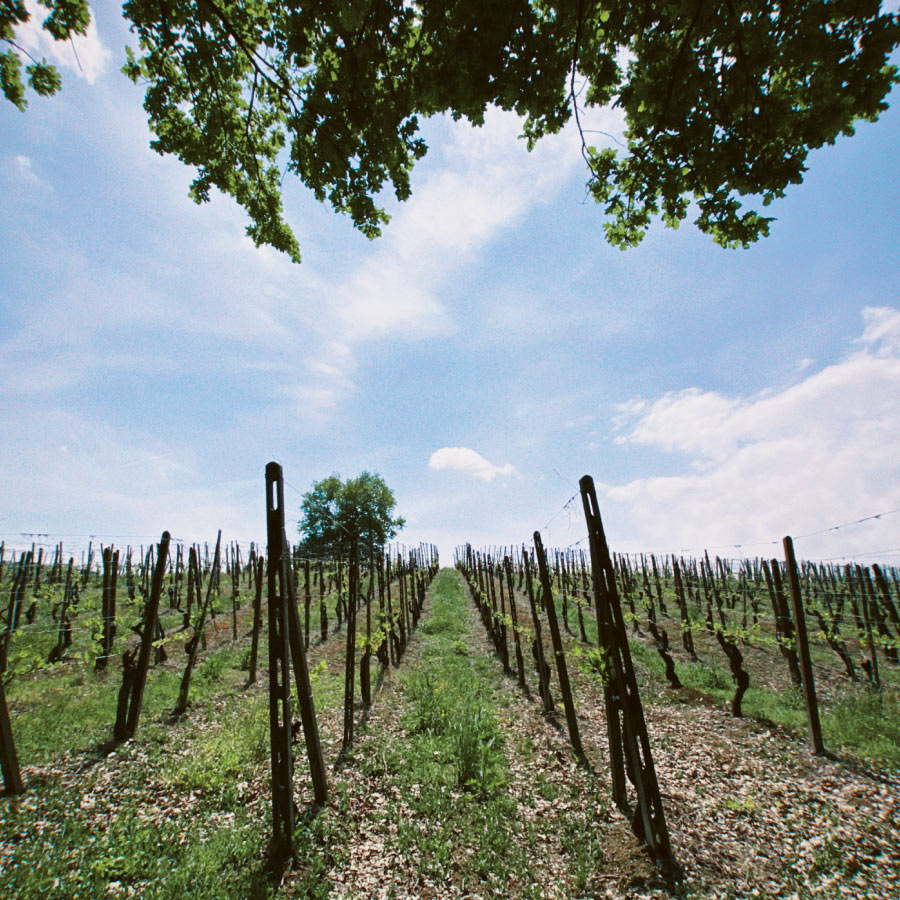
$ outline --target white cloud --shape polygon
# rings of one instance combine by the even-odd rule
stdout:
[[[431,456],[428,464],[429,468],[436,470],[447,470],[464,472],[484,481],[491,481],[498,476],[511,476],[517,474],[515,467],[508,463],[502,466],[495,465],[472,449],[463,447],[445,447],[434,452]]]
[[[888,307],[868,307],[863,310],[863,319],[866,327],[857,342],[864,344],[874,352],[880,355],[890,355],[900,353],[900,310]]]
[[[16,29],[17,42],[34,57],[45,57],[58,66],[75,72],[90,84],[94,84],[104,71],[113,53],[105,45],[99,35],[93,14],[85,35],[78,35],[67,41],[57,41],[41,26],[49,11],[33,0],[25,0],[25,5],[31,19]]]
[[[502,232],[520,222],[534,205],[551,200],[574,170],[583,164],[572,130],[542,140],[530,154],[520,139],[521,121],[514,113],[491,109],[482,128],[473,128],[464,122],[443,125],[450,132],[440,167],[414,187],[412,198],[397,210],[371,255],[336,291],[338,316],[349,339],[355,340],[391,336],[419,339],[453,332],[452,318],[437,299],[438,290],[462,266]]]
[[[900,311],[886,308],[864,310],[865,330],[858,342],[865,348],[783,390],[772,390],[751,398],[737,398],[695,388],[661,397],[653,403],[632,405],[630,431],[619,439],[625,443],[685,453],[687,472],[668,477],[651,477],[605,488],[606,497],[622,506],[621,515],[636,546],[673,550],[781,539],[784,534],[805,534],[900,506],[900,390]],[[799,541],[797,552],[811,559],[900,548],[900,515],[851,529]],[[781,552],[750,547],[747,552]]]
[[[306,428],[313,430],[324,428],[344,400],[357,391],[353,379],[357,366],[357,362],[352,349],[349,345],[335,341],[326,341],[306,363],[306,369],[297,382],[285,387],[285,395],[296,404],[296,413]]]
[[[21,154],[14,157],[13,161],[21,179],[30,184],[38,187],[44,190],[53,191],[52,185],[40,178],[35,170],[31,159],[27,156]]]

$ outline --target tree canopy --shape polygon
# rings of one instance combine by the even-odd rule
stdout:
[[[410,170],[428,150],[420,132],[420,120],[443,112],[480,126],[490,105],[517,112],[529,146],[574,119],[582,134],[589,192],[604,209],[606,237],[619,248],[639,243],[654,217],[675,228],[696,201],[697,226],[722,246],[744,246],[768,234],[771,218],[741,204],[743,197],[764,208],[803,178],[808,152],[853,131],[854,121],[877,119],[899,71],[888,59],[900,40],[900,14],[881,12],[879,0],[540,0],[312,0],[126,0],[123,10],[139,40],[137,53],[128,48],[124,72],[146,88],[145,104],[157,152],[173,154],[198,170],[190,191],[197,202],[207,200],[213,186],[234,197],[249,213],[248,235],[300,259],[299,246],[282,213],[281,186],[285,172],[292,173],[372,238],[388,219],[376,196],[388,183],[401,201],[410,195]],[[0,8],[0,38],[11,47],[1,59],[3,93],[20,107],[25,103],[13,31],[27,17],[22,0],[5,0]],[[622,108],[627,123],[622,149],[593,148],[581,124],[585,111],[611,104]],[[52,12],[43,25],[59,40],[86,28],[87,0],[40,0]],[[33,90],[52,94],[59,77],[45,62],[27,67]]]
[[[378,474],[364,471],[358,477],[342,481],[337,473],[315,483],[303,496],[301,508],[302,515],[298,525],[306,552],[316,555],[327,553],[348,554],[353,538],[357,539],[361,554],[365,555],[370,545],[377,550],[395,536],[405,523],[403,517],[393,517],[396,502],[393,492]]]

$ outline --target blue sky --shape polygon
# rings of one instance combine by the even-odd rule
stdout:
[[[585,534],[579,503],[566,506],[582,473],[594,475],[612,549],[779,555],[782,534],[805,534],[900,507],[900,110],[896,101],[877,124],[860,123],[857,136],[812,154],[806,179],[775,206],[772,236],[748,250],[724,251],[686,222],[677,232],[655,226],[640,247],[623,253],[604,244],[600,208],[584,199],[585,174],[574,135],[567,132],[526,153],[514,118],[497,112],[478,130],[440,120],[427,123],[430,153],[413,174],[413,199],[391,208],[394,218],[379,241],[370,242],[294,182],[286,185],[286,209],[305,257],[300,267],[246,239],[244,213],[225,197],[197,207],[187,198],[190,170],[151,151],[140,91],[119,73],[129,35],[117,5],[96,4],[96,29],[78,44],[79,70],[66,47],[40,48],[60,55],[64,89],[55,99],[33,99],[26,114],[0,103],[0,187],[6,200],[0,220],[0,498],[0,533],[11,542],[33,532],[60,535],[74,548],[94,533],[136,543],[168,529],[187,540],[264,537],[263,466],[273,457],[284,465],[292,510],[315,479],[375,469],[393,488],[408,525],[399,540],[436,542],[447,557],[456,543],[519,544],[540,528],[549,545],[566,546]],[[797,542],[800,556],[825,559],[857,554],[888,564],[900,564],[900,512]],[[613,132],[621,123],[605,112],[594,125]]]

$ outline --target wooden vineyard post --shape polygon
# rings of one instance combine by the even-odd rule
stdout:
[[[872,681],[876,688],[880,688],[880,679],[878,665],[878,661],[872,628],[872,613],[866,583],[863,572],[862,567],[856,564],[855,569],[860,589],[861,602],[864,627],[868,645],[871,664],[870,675]]]
[[[312,601],[310,580],[311,574],[310,562],[308,558],[304,562],[304,649],[308,651],[310,644],[310,623],[311,601]]]
[[[325,596],[326,593],[325,584],[324,561],[320,558],[318,563],[319,595],[320,617],[320,642],[323,643],[327,640],[328,634],[328,620]]]
[[[293,575],[293,565],[284,525],[283,473],[280,464],[272,462],[266,466],[267,500],[270,717],[273,793],[273,854],[283,860],[292,855],[293,791],[292,721],[290,707],[290,672],[293,668],[302,725],[316,804],[323,805],[327,799],[327,783],[304,645],[304,640]]]
[[[101,671],[105,670],[112,651],[114,628],[113,622],[114,614],[110,608],[110,592],[112,553],[112,547],[105,547],[102,552],[101,618],[102,624],[101,650],[95,662],[95,671]]]
[[[616,585],[616,578],[600,516],[593,479],[586,474],[579,482],[587,525],[593,579],[593,589],[600,647],[606,654],[610,667],[606,686],[608,731],[614,798],[620,808],[627,809],[624,785],[626,774],[633,784],[637,795],[632,827],[636,835],[647,843],[659,866],[670,873],[678,868],[672,852],[641,702],[637,685]]]
[[[8,661],[9,647],[12,635],[16,630],[28,575],[31,556],[30,551],[22,554],[14,576],[6,619],[6,627],[0,635],[0,675],[6,672]]]
[[[389,661],[392,666],[396,667],[399,663],[399,648],[394,623],[394,618],[391,589],[391,568],[390,555],[385,558],[383,556],[385,590],[387,614]]]
[[[797,567],[792,540],[789,535],[782,539],[787,565],[787,571],[791,593],[798,654],[801,670],[801,679],[806,703],[807,715],[811,741],[815,754],[821,755],[825,753],[822,736],[809,646]]]
[[[384,586],[383,557],[383,547],[379,551],[377,564],[374,564],[379,602],[379,632],[380,638],[379,645],[376,651],[376,656],[383,671],[390,665],[391,650],[388,638],[386,604]]]
[[[61,660],[66,650],[72,644],[72,630],[69,612],[73,588],[72,571],[75,558],[70,557],[66,576],[62,603],[59,616],[59,623],[57,643],[51,651],[48,657],[48,663],[53,663]]]
[[[900,635],[900,617],[894,604],[891,598],[890,592],[886,578],[880,567],[875,563],[872,568],[876,584],[881,595],[881,601],[885,608],[887,615],[895,630],[896,634],[895,641]]]
[[[519,686],[524,690],[528,689],[525,676],[524,662],[520,638],[512,572],[510,559],[508,555],[503,557],[506,577],[512,624]],[[502,585],[502,573],[501,571],[501,587]]]
[[[360,687],[361,697],[364,709],[368,710],[371,705],[371,609],[373,594],[373,550],[370,532],[369,549],[369,569],[368,574],[369,580],[365,598],[366,616],[366,631],[364,651],[360,660]]]
[[[863,572],[864,587],[869,599],[869,609],[874,619],[878,633],[883,642],[882,646],[886,659],[893,665],[900,663],[897,648],[892,635],[886,624],[885,618],[887,607],[883,608],[876,593],[869,567],[864,567]]]
[[[290,553],[282,516],[282,558],[285,569],[284,582],[287,586],[287,619],[289,646],[297,693],[302,725],[316,804],[322,806],[327,801],[327,787],[324,761],[318,729],[306,656],[305,652],[298,604],[290,559]]]
[[[278,463],[270,462],[266,467],[268,585],[269,685],[269,705],[273,816],[273,835],[269,853],[276,866],[293,856],[294,807],[293,802],[293,763],[291,743],[290,670],[290,655],[286,596],[287,576],[282,537],[284,519],[282,469]]]
[[[262,589],[263,585],[265,560],[260,556],[254,558],[250,563],[255,589],[253,607],[253,621],[248,680],[248,684],[256,683],[257,673],[258,651],[261,619]]]
[[[168,555],[170,536],[169,531],[164,531],[161,537],[157,559],[152,578],[149,598],[146,605],[142,633],[142,640],[130,693],[130,699],[124,733],[125,738],[132,737],[137,729],[150,659],[158,614],[163,581]]]
[[[351,551],[346,624],[347,632],[346,643],[343,733],[341,754],[345,755],[354,741],[354,708],[355,692],[357,596],[359,588],[359,571],[357,539],[353,537],[351,545]]]
[[[173,715],[179,715],[185,712],[187,708],[190,683],[198,651],[203,641],[206,617],[211,601],[214,584],[214,579],[212,575],[207,585],[207,592],[205,600],[199,612],[197,622],[194,633],[187,645],[188,660],[183,675],[176,707],[173,711]],[[197,601],[199,605],[200,586],[200,576],[199,553],[195,556],[196,564]],[[220,557],[221,533],[221,528],[218,533],[214,557],[214,566],[218,566]]]
[[[778,561],[773,559],[768,563],[762,560],[762,566],[771,600],[775,617],[776,635],[782,654],[786,660],[793,683],[799,686],[802,680],[798,659],[793,644],[793,626],[784,595],[779,568]]]
[[[230,557],[231,595],[232,621],[232,640],[237,641],[237,617],[238,603],[237,601],[240,587],[239,582],[239,571],[233,544]]]
[[[501,654],[505,672],[510,675],[512,671],[509,660],[509,649],[506,607],[504,589],[504,575],[502,565],[498,559],[496,572],[499,585],[499,609],[500,611],[498,620],[501,637]],[[492,591],[494,589],[494,567],[492,562],[490,567]]]
[[[542,701],[544,716],[554,713],[554,705],[550,688],[549,677],[550,672],[545,660],[541,625],[535,600],[532,579],[531,564],[527,551],[523,551],[523,562],[526,587],[535,635],[533,647],[533,653],[538,672],[540,695]]]
[[[580,760],[585,761],[585,755],[582,743],[568,675],[568,671],[552,594],[552,586],[545,553],[539,532],[534,532],[535,555],[538,565],[542,593],[545,599],[545,607],[549,624],[561,694],[563,701],[571,744]]]
[[[2,678],[0,678],[0,764],[5,794],[21,795],[25,790],[21,775],[13,737],[9,712]]]

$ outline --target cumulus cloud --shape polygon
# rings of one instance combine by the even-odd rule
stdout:
[[[499,466],[492,463],[474,450],[464,447],[445,447],[434,452],[431,456],[428,464],[429,468],[436,470],[449,470],[467,473],[480,480],[491,481],[498,476],[511,476],[517,474],[515,467],[509,463]]]
[[[900,506],[900,390],[900,310],[870,307],[863,312],[864,332],[854,343],[862,348],[786,389],[743,398],[693,388],[661,397],[652,402],[635,402],[621,409],[619,442],[683,454],[685,466],[681,473],[606,486],[606,498],[619,504],[629,532],[645,547],[674,550],[771,540],[778,543],[784,534],[805,534]],[[797,551],[809,558],[881,551],[900,547],[900,516],[892,516],[852,529],[836,531],[801,541]],[[750,553],[769,552],[760,547],[747,547]]]
[[[93,15],[85,35],[77,35],[66,41],[56,41],[41,25],[49,12],[34,0],[25,0],[25,5],[31,19],[16,29],[17,42],[28,52],[35,57],[45,57],[56,65],[74,72],[92,85],[102,75],[112,55],[111,51],[103,42],[97,30],[95,17]]]

